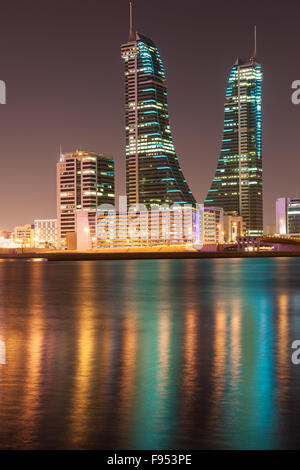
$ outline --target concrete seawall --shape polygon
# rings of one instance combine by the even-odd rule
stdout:
[[[0,254],[0,260],[50,261],[76,261],[99,260],[117,260],[150,259],[199,259],[218,258],[222,259],[249,258],[262,258],[285,257],[300,257],[300,252],[295,252],[289,251],[285,252],[281,251],[275,252],[198,252],[187,252],[135,252],[130,252],[57,252],[35,253],[9,254]]]

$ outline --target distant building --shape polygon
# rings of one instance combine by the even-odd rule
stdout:
[[[68,232],[66,236],[66,248],[67,250],[71,250],[73,251],[77,250],[77,236],[76,232]]]
[[[71,153],[61,154],[60,160],[57,164],[57,229],[58,247],[62,249],[67,248],[67,234],[76,233],[76,211],[86,211],[88,214],[90,234],[93,241],[96,242],[95,212],[100,204],[110,204],[114,205],[115,200],[114,185],[114,162],[111,156],[93,152],[76,150],[78,151]]]
[[[35,248],[49,248],[55,249],[57,246],[57,219],[35,219],[34,222],[34,230]]]
[[[27,225],[20,226],[16,226],[14,229],[14,242],[16,247],[27,248],[33,248],[34,246],[34,225],[32,224],[25,224]]]
[[[204,245],[215,245],[224,243],[224,228],[223,221],[224,213],[223,209],[214,207],[204,207]]]
[[[248,252],[256,251],[260,251],[261,247],[261,244],[260,237],[248,236],[244,236],[246,237],[237,237],[237,247],[238,251],[250,251]]]
[[[11,233],[13,232],[1,231],[0,232],[0,237],[3,239],[7,239],[11,238],[13,234]]]
[[[300,198],[278,198],[276,201],[276,234],[281,235],[300,235]]]
[[[237,211],[225,212],[223,217],[224,235],[224,243],[229,243],[236,242],[238,237],[244,237],[246,233],[246,225],[242,217],[238,215]]]
[[[82,251],[90,249],[94,246],[95,248],[95,244],[92,239],[91,235],[89,213],[86,211],[77,211],[76,214],[76,250],[80,250]],[[96,225],[96,212],[95,214],[95,222],[92,223]]]
[[[287,228],[287,198],[278,198],[276,201],[276,234],[279,234],[284,235],[288,233]]]
[[[0,248],[14,248],[15,246],[15,241],[14,239],[15,237],[13,232],[2,231],[0,234]]]

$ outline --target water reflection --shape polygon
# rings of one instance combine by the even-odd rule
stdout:
[[[300,263],[297,259],[209,260],[174,260],[43,263],[0,263],[0,339],[6,342],[8,364],[0,366],[0,448],[158,448],[293,448],[298,446],[300,407],[300,369],[290,363],[290,345],[293,339],[300,339],[299,296]]]
[[[36,265],[33,269],[29,270],[28,295],[28,300],[27,309],[28,321],[26,327],[26,340],[23,346],[23,350],[19,352],[25,356],[23,382],[23,392],[19,403],[22,419],[22,424],[20,427],[20,434],[19,441],[22,442],[29,440],[35,441],[40,417],[40,406],[42,382],[41,380],[43,361],[43,350],[45,343],[45,336],[44,321],[42,279],[43,273],[40,265]],[[8,343],[8,351],[10,351],[10,343]],[[10,356],[7,363],[11,363]]]
[[[74,292],[76,305],[78,305],[77,317],[75,320],[78,327],[76,331],[76,343],[74,349],[74,359],[75,363],[74,372],[73,389],[71,397],[70,412],[70,418],[68,434],[69,444],[79,447],[84,443],[84,439],[89,430],[89,417],[92,410],[90,405],[91,393],[91,389],[93,378],[93,372],[95,368],[95,347],[96,335],[95,320],[96,314],[95,289],[92,289],[93,283],[93,267],[91,263],[83,263],[80,272],[80,276],[82,287]]]

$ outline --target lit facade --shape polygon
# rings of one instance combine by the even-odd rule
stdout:
[[[77,211],[76,214],[76,250],[84,251],[92,248],[95,244],[92,240],[90,226],[91,228],[91,222],[89,217],[89,213],[86,211]],[[96,225],[96,218],[94,224]],[[96,217],[96,212],[94,216]],[[96,236],[95,239],[96,242]]]
[[[91,239],[96,242],[95,212],[100,204],[114,204],[115,199],[114,188],[114,162],[111,156],[87,151],[78,151],[71,153],[62,154],[60,160],[57,164],[57,219],[58,247],[63,249],[67,247],[67,236],[76,232],[76,211],[86,211],[88,214]]]
[[[34,234],[35,244],[34,242],[36,248],[49,248],[55,249],[57,246],[57,219],[38,219],[34,221]]]
[[[244,237],[246,234],[246,227],[242,217],[238,216],[237,212],[230,212],[224,213],[223,221],[224,231],[224,243],[236,243],[238,237]]]
[[[288,201],[287,214],[287,219],[288,233],[291,234],[300,234],[300,198],[295,198],[297,199],[289,199]]]
[[[34,225],[32,224],[26,224],[22,226],[16,226],[14,229],[14,239],[15,247],[28,248],[33,248],[34,246]]]
[[[238,251],[255,252],[256,252],[260,251],[261,247],[261,238],[258,236],[248,236],[244,237],[237,237],[237,247]],[[272,247],[268,249],[272,250]]]
[[[201,248],[203,243],[203,208],[186,207],[184,210],[166,208],[165,210],[137,211],[131,211],[124,213],[114,212],[108,213],[102,213],[97,215],[97,248],[141,248],[183,246],[187,248]]]
[[[155,204],[195,204],[195,200],[189,188],[179,164],[173,142],[170,126],[168,109],[166,80],[164,66],[158,50],[152,40],[138,33],[134,35],[131,29],[128,42],[121,47],[122,56],[125,66],[126,136],[126,186],[128,205],[144,204],[149,208]]]
[[[16,247],[15,240],[15,236],[13,232],[7,232],[5,231],[0,233],[0,248],[14,248]],[[19,244],[19,246],[23,246],[21,245]]]
[[[265,235],[270,236],[274,236],[276,233],[276,224],[269,224],[266,226]]]
[[[300,234],[300,198],[278,198],[276,201],[276,234],[281,235],[285,235]]]
[[[262,169],[262,67],[256,60],[255,55],[249,61],[237,60],[230,73],[226,91],[224,126],[222,145],[216,172],[204,205],[221,207],[226,211],[236,211],[238,215],[243,217],[248,235],[263,235],[263,192]]]
[[[211,207],[204,207],[204,245],[216,245],[224,243],[224,230],[223,221],[224,213],[223,209],[219,208]]]
[[[276,234],[284,235],[288,233],[287,222],[287,207],[288,199],[286,198],[278,198],[276,201]]]

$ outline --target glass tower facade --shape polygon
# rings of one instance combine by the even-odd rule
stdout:
[[[287,212],[288,216],[288,230],[290,234],[299,234],[300,232],[300,199],[298,198],[296,199],[289,199],[288,204],[288,208]]]
[[[134,35],[131,30],[129,41],[120,48],[125,65],[126,135],[126,181],[127,201],[129,205],[138,204],[145,204],[148,208],[157,204],[194,204],[195,200],[188,186],[180,167],[174,146],[170,128],[167,98],[166,78],[163,63],[158,50],[153,41],[138,33]]]
[[[215,206],[220,207],[227,211],[236,211],[243,219],[246,225],[246,235],[263,235],[263,198],[262,175],[262,119],[261,115],[262,99],[262,68],[255,58],[251,58],[249,61],[237,60],[230,73],[226,91],[224,126],[222,145],[216,173],[204,204],[208,206]]]
[[[284,235],[289,234],[300,234],[300,198],[278,198],[276,202],[276,233]]]

